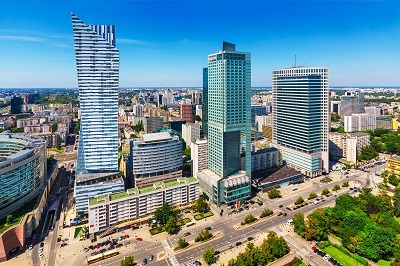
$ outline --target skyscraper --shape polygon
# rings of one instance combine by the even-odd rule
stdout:
[[[203,68],[203,80],[202,105],[202,126],[203,132],[206,136],[208,133],[208,68]]]
[[[81,118],[76,171],[75,188],[74,193],[76,204],[76,211],[80,213],[88,211],[88,199],[106,193],[119,192],[124,190],[124,182],[118,173],[118,91],[119,69],[119,52],[116,48],[115,25],[91,25],[84,22],[72,13],[72,21],[79,90]]]
[[[250,53],[237,51],[234,44],[223,42],[222,50],[208,56],[208,140],[209,144],[208,149],[208,169],[203,171],[198,174],[199,182],[203,190],[213,202],[217,204],[234,202],[238,200],[242,200],[250,196],[251,182],[251,120],[250,116],[251,112],[250,106],[251,90],[251,62]],[[245,152],[245,169],[241,169],[241,153],[240,149],[241,139],[241,133],[245,136],[246,145]]]
[[[72,18],[79,91],[81,118],[78,157],[78,170],[83,171],[94,172],[107,170],[114,171],[118,171],[118,91],[119,69],[119,51],[115,48],[116,42],[115,29],[115,25],[94,25],[86,24],[72,13]]]
[[[329,125],[328,106],[329,84],[328,69],[323,67],[296,67],[277,70],[274,70],[272,74],[273,116],[273,130],[272,145],[282,150],[283,161],[288,165],[298,169],[304,174],[311,177],[321,175],[323,171],[327,171],[329,167],[328,134]]]

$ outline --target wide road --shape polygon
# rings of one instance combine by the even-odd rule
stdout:
[[[160,242],[148,242],[144,241],[131,244],[128,249],[124,248],[120,255],[95,264],[104,266],[109,265],[119,265],[124,256],[129,255],[133,255],[136,261],[141,264],[144,258],[148,259],[150,255],[156,255],[163,251],[167,251],[172,257],[158,261],[148,261],[148,265],[170,265],[177,266],[184,263],[201,258],[203,250],[207,247],[212,247],[222,252],[228,249],[229,244],[235,246],[236,242],[246,243],[249,236],[255,237],[262,232],[267,232],[271,230],[278,232],[282,232],[281,224],[290,219],[297,213],[303,213],[307,214],[317,208],[334,204],[334,196],[327,197],[325,202],[317,205],[311,204],[293,211],[285,210],[286,206],[291,206],[297,198],[301,196],[305,198],[313,191],[319,193],[325,188],[331,188],[336,184],[341,184],[345,181],[357,181],[361,187],[373,186],[370,181],[371,174],[360,171],[351,170],[347,179],[344,174],[340,179],[337,175],[333,182],[326,184],[318,181],[322,178],[317,178],[306,181],[306,184],[303,189],[303,184],[297,185],[299,189],[295,191],[290,191],[290,195],[285,195],[280,199],[270,200],[264,195],[256,196],[264,201],[264,206],[259,206],[256,204],[252,205],[250,209],[237,214],[228,216],[228,212],[224,206],[224,215],[217,222],[208,224],[212,228],[211,232],[222,232],[222,237],[216,239],[194,248],[183,251],[173,255],[172,250],[184,233],[190,231],[191,235],[184,238],[188,241],[193,240],[204,227],[197,227],[183,228],[178,234]],[[233,226],[243,221],[244,217],[250,213],[256,216],[260,215],[264,208],[269,208],[275,211],[281,209],[288,214],[285,216],[274,216],[259,222],[253,226],[240,230],[235,230]],[[292,249],[300,253],[305,248],[301,244],[295,245],[296,241],[286,234],[285,238]],[[326,261],[322,260],[319,256],[306,257],[313,265],[325,265]],[[84,265],[85,261],[85,255],[79,258],[74,265]],[[346,193],[347,189],[341,189],[338,194]],[[280,204],[285,207],[279,208]],[[217,209],[214,213],[218,213]]]

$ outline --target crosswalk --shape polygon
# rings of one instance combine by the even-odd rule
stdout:
[[[166,258],[167,262],[170,262],[172,266],[178,266],[180,265],[179,262],[173,253],[172,249],[170,245],[167,240],[168,239],[166,239],[161,242],[161,243],[167,255],[170,254],[170,256]],[[169,266],[169,263],[168,264]]]

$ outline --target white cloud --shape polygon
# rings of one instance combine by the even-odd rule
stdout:
[[[154,43],[141,40],[132,39],[118,38],[117,39],[117,44],[120,43],[126,44],[130,44],[145,45],[156,46],[158,45]]]
[[[44,39],[37,37],[27,36],[9,35],[0,35],[0,40],[7,41],[13,41],[30,42],[43,42],[44,40]]]

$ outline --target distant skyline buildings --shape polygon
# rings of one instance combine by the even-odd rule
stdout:
[[[307,66],[326,64],[330,66],[331,86],[400,86],[400,78],[396,71],[400,66],[400,54],[397,45],[400,39],[398,17],[400,6],[397,1],[364,1],[362,5],[357,1],[347,1],[345,6],[339,1],[291,1],[286,5],[287,0],[279,1],[251,1],[251,12],[246,12],[240,21],[230,15],[235,11],[236,5],[226,6],[226,1],[161,1],[156,7],[152,1],[127,1],[112,5],[103,5],[94,0],[80,1],[64,1],[61,5],[47,1],[35,2],[23,0],[17,2],[9,1],[2,6],[5,16],[0,16],[0,39],[4,49],[0,49],[3,65],[0,69],[1,82],[0,86],[5,88],[14,87],[20,88],[29,87],[77,87],[71,26],[68,17],[71,10],[75,11],[94,23],[118,24],[118,48],[124,55],[121,65],[120,82],[121,87],[194,86],[201,87],[202,80],[198,70],[207,64],[203,56],[215,47],[221,39],[229,39],[247,48],[253,55],[252,86],[272,86],[268,75],[274,69],[293,65],[296,54],[298,63]],[[220,25],[216,29],[213,22],[200,20],[206,14],[220,17]],[[269,15],[269,20],[264,20],[265,10],[280,10]],[[293,27],[293,24],[314,25],[305,31],[300,27]],[[217,11],[225,9],[224,15]],[[298,14],[302,14],[300,24]],[[321,45],[315,46],[316,41]],[[219,28],[225,29],[222,33]],[[138,24],[142,26],[131,27]]]

